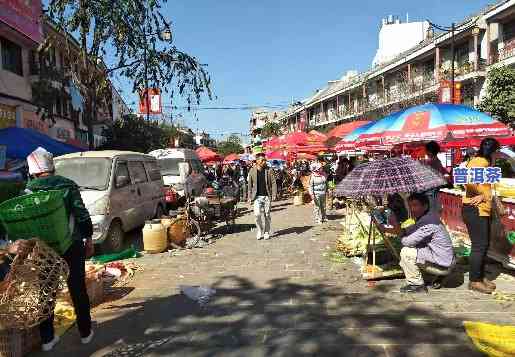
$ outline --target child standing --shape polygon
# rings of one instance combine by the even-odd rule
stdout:
[[[313,212],[315,224],[319,225],[326,221],[326,206],[327,184],[327,177],[326,177],[320,162],[315,162],[312,167],[312,171],[309,182],[309,193],[313,200]]]

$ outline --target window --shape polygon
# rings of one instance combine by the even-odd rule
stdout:
[[[168,158],[164,159],[159,159],[158,162],[162,175],[169,176],[167,175],[174,176],[179,176],[179,162],[183,162],[183,160],[178,158]]]
[[[118,186],[118,185],[115,187],[119,188],[127,186],[130,181],[130,177],[127,163],[125,162],[121,162],[117,163],[115,175],[115,182],[117,182],[119,177],[125,177],[128,179],[127,184]]]
[[[158,166],[156,161],[152,161],[150,162],[146,162],[145,165],[147,171],[151,181],[157,181],[161,180],[161,172]]]
[[[148,181],[147,178],[146,172],[144,167],[143,162],[129,162],[128,166],[130,175],[133,179],[133,183],[137,184],[138,183],[143,183]]]
[[[29,54],[29,67],[30,75],[38,75],[39,73],[39,60],[37,51],[33,50],[31,50]]]
[[[55,108],[56,106],[56,111],[57,115],[61,116],[62,114],[62,106],[61,99],[60,97],[56,97]]]
[[[55,165],[55,169],[57,174],[70,179],[76,183],[81,189],[98,190],[102,191],[108,188],[111,171],[112,160],[105,158],[94,158],[83,157],[79,158],[73,158],[56,160]]]
[[[504,42],[510,42],[515,39],[515,21],[511,22],[505,23],[503,25],[503,38]]]
[[[2,56],[2,68],[5,70],[10,71],[23,77],[22,60],[22,51],[21,47],[10,41],[4,38],[0,38],[0,44]]]

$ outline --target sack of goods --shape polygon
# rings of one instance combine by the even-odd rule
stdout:
[[[42,191],[10,199],[0,204],[0,219],[10,240],[15,241],[19,239],[30,239],[36,237],[43,241],[61,255],[72,245],[72,241],[69,223],[68,215],[65,208],[64,201],[67,190],[53,190],[51,191]]]

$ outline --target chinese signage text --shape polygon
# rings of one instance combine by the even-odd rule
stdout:
[[[501,168],[497,167],[480,167],[464,168],[458,167],[453,169],[454,184],[494,184],[500,182],[502,175]]]

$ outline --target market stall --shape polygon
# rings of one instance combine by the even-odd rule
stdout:
[[[510,181],[503,180],[502,184],[497,186],[498,193],[501,198],[507,214],[501,220],[503,230],[496,230],[497,233],[492,232],[490,246],[488,254],[491,258],[501,263],[508,268],[515,269],[515,241],[514,237],[515,233],[515,185]],[[467,230],[462,218],[462,199],[464,191],[457,189],[440,189],[439,199],[442,206],[441,219],[451,232],[465,244],[465,246],[470,247],[470,241]],[[502,197],[504,195],[511,197]]]
[[[345,252],[352,251],[352,247],[357,247],[354,253],[363,253],[363,247],[366,247],[363,260],[362,269],[363,278],[370,280],[398,275],[399,248],[398,241],[387,235],[378,232],[373,223],[380,221],[388,225],[388,210],[384,207],[395,199],[393,196],[400,193],[406,194],[414,192],[423,192],[445,184],[443,177],[428,167],[410,158],[393,158],[379,160],[359,165],[352,171],[337,185],[336,194],[351,199],[347,201],[346,223],[347,227],[343,237],[339,241],[338,246]],[[390,253],[390,259],[379,262],[378,255],[380,245],[386,247]],[[397,219],[400,224],[410,224],[405,220]],[[401,197],[401,204],[405,205]]]
[[[223,161],[223,158],[218,154],[212,150],[206,147],[202,146],[198,148],[197,147],[196,152],[200,159],[203,163],[210,163],[219,162]]]

